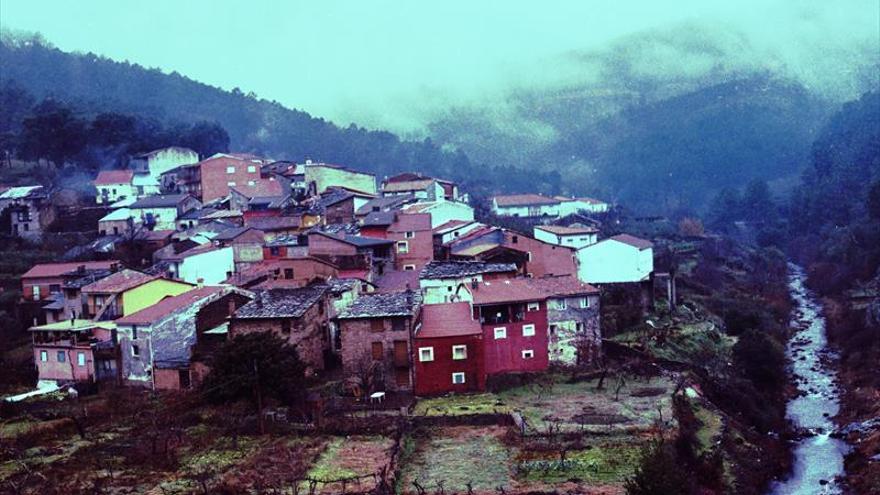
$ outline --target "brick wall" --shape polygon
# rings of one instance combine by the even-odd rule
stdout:
[[[289,333],[282,330],[283,318],[267,319],[232,319],[230,324],[229,337],[233,338],[237,335],[259,332],[271,332],[295,346],[302,362],[313,372],[324,368],[324,351],[329,348],[329,341],[327,327],[327,314],[323,300],[313,306],[299,319],[288,319],[291,329]]]

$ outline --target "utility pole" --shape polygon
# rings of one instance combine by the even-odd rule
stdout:
[[[265,434],[265,429],[263,409],[262,399],[259,381],[259,375],[257,361],[255,358],[253,362],[254,376],[254,381],[255,395],[257,403],[258,411],[258,421],[260,434],[263,435]]]

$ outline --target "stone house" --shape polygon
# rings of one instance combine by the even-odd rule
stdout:
[[[475,282],[512,278],[516,276],[517,272],[516,265],[509,263],[492,263],[476,261],[431,261],[419,274],[419,284],[422,301],[426,304],[436,304],[471,300],[469,292],[463,289]]]
[[[229,337],[233,338],[238,335],[257,332],[271,332],[296,347],[299,357],[306,366],[308,372],[312,373],[325,369],[325,354],[330,348],[330,336],[326,298],[327,286],[320,284],[298,288],[284,288],[256,289],[252,300],[236,310],[230,319]]]
[[[38,241],[45,230],[56,218],[56,212],[47,189],[42,186],[24,186],[10,188],[0,193],[0,214],[10,214],[10,229],[9,234],[33,241]]]
[[[310,159],[305,162],[304,179],[306,186],[312,195],[319,195],[331,187],[338,186],[373,195],[377,194],[376,179],[374,175],[350,169],[337,165],[322,163],[313,163]]]
[[[417,293],[410,291],[393,293],[363,294],[337,316],[340,339],[340,352],[345,376],[365,394],[377,391],[390,391],[409,392],[413,391],[412,340],[413,325],[418,313]]]

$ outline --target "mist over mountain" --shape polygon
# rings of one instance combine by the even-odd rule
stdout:
[[[779,194],[787,192],[808,162],[810,145],[827,118],[840,104],[877,85],[878,60],[870,43],[829,44],[839,57],[823,57],[811,66],[797,53],[772,52],[746,34],[724,25],[684,23],[668,28],[643,31],[616,39],[598,49],[571,50],[546,60],[548,75],[514,78],[510,86],[495,89],[486,100],[436,103],[427,97],[424,107],[412,106],[428,122],[423,131],[413,129],[404,133],[418,138],[410,142],[389,131],[366,129],[352,124],[346,127],[238,90],[224,91],[180,75],[114,61],[94,54],[70,54],[27,38],[6,36],[0,47],[0,78],[17,81],[38,98],[50,96],[82,105],[93,111],[129,112],[171,122],[217,121],[229,132],[231,149],[293,159],[313,158],[363,168],[381,176],[404,170],[416,170],[470,182],[483,193],[539,191],[552,194],[595,195],[624,203],[637,210],[670,213],[701,210],[721,187],[743,185],[754,179],[767,180]],[[836,63],[847,71],[834,71]]]

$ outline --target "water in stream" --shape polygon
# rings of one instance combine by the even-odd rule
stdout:
[[[842,491],[835,478],[843,473],[843,457],[849,448],[844,441],[829,437],[834,425],[832,419],[838,412],[839,404],[835,370],[828,364],[836,358],[827,345],[825,323],[821,305],[804,285],[805,275],[802,269],[795,265],[790,265],[790,292],[795,304],[792,325],[797,329],[789,341],[786,352],[791,364],[793,376],[801,393],[787,404],[787,417],[796,426],[812,433],[795,444],[793,471],[788,479],[773,484],[770,493],[774,495],[790,495],[838,494]]]

